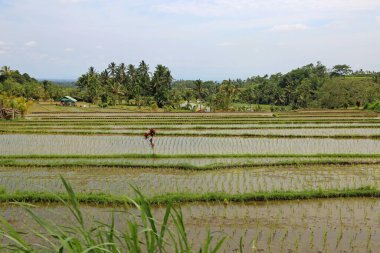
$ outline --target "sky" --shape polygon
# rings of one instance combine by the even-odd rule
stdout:
[[[292,69],[319,61],[329,67],[339,64],[348,64],[355,70],[362,69],[380,71],[380,0],[202,0],[24,0],[0,0],[0,66],[6,65],[37,78],[64,79],[76,79],[92,65],[101,72],[111,62],[133,64],[137,65],[142,60],[148,63],[152,73],[157,63],[169,67],[175,79],[221,80],[231,78],[245,79],[252,76],[287,72]]]

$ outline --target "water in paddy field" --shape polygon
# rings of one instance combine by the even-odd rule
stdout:
[[[214,138],[200,137],[157,137],[155,141],[156,144],[154,152],[158,154],[240,154],[244,153],[257,154],[321,154],[325,153],[334,154],[338,153],[357,154],[380,154],[380,140],[366,139],[327,139],[305,138],[251,138],[229,137]],[[66,136],[58,135],[12,135],[0,135],[0,154],[7,155],[50,154],[74,154],[78,155],[83,154],[132,154],[130,153],[150,154],[153,152],[147,142],[143,137],[135,136],[74,136],[70,135]]]
[[[244,252],[378,252],[380,245],[379,237],[380,233],[380,200],[370,198],[351,198],[349,199],[327,199],[299,201],[287,201],[255,202],[241,204],[225,203],[193,203],[180,205],[184,215],[187,234],[194,249],[198,249],[200,243],[204,241],[207,231],[210,230],[216,239],[227,236],[221,252],[234,252],[239,246],[239,239],[243,237]],[[94,220],[110,223],[112,210],[118,210],[115,214],[115,222],[117,230],[122,230],[126,225],[126,220],[137,214],[135,209],[120,207],[100,207],[81,205],[88,228],[97,225]],[[10,205],[1,205],[0,210],[8,221],[20,231],[30,231],[25,236],[28,242],[45,243],[30,232],[32,228],[39,232],[39,227],[31,219],[21,207]],[[60,205],[40,205],[34,209],[37,214],[58,224],[72,225],[76,223],[68,210]],[[158,221],[162,220],[166,207],[154,208],[154,215]],[[258,251],[253,251],[253,247]]]
[[[380,187],[380,139],[353,139],[354,135],[380,135],[380,120],[362,121],[358,118],[332,118],[318,124],[317,117],[310,117],[297,123],[285,122],[286,118],[275,119],[270,116],[262,119],[246,116],[240,119],[218,118],[200,119],[190,117],[183,120],[172,118],[156,119],[147,115],[144,119],[128,115],[129,120],[117,115],[113,118],[97,118],[96,114],[85,120],[81,114],[68,114],[60,119],[2,122],[0,131],[39,131],[45,134],[0,134],[0,178],[0,191],[10,194],[21,192],[66,192],[59,177],[63,175],[78,193],[102,193],[120,196],[134,196],[130,184],[138,187],[147,197],[167,196],[172,193],[190,193],[199,194],[216,193],[237,194],[281,191],[332,190],[356,189],[369,186],[374,191]],[[221,202],[176,204],[183,209],[187,233],[196,252],[210,230],[216,239],[228,236],[221,252],[235,252],[239,246],[239,239],[243,238],[244,252],[380,252],[380,198],[347,198],[343,199],[327,199],[239,203]],[[87,227],[95,226],[94,220],[110,223],[111,212],[115,210],[116,227],[121,230],[127,228],[126,220],[137,214],[136,209],[122,206],[99,206],[95,205],[82,205]],[[20,231],[39,228],[19,205],[0,204],[0,213]],[[40,215],[61,225],[75,224],[67,209],[59,204],[37,204],[35,211]],[[155,147],[153,151],[141,134],[151,127],[156,127],[161,134],[202,134],[202,137],[168,136],[155,137]],[[253,134],[302,135],[306,138],[264,138],[230,137],[207,137],[208,134]],[[269,155],[292,154],[306,155],[317,154],[346,154],[350,156],[301,157],[221,157],[234,154],[265,154]],[[103,155],[124,154],[154,154],[174,155],[169,158],[125,158],[99,157]],[[309,165],[301,164],[304,160],[313,162],[328,161],[352,163],[351,165]],[[78,158],[35,158],[27,155],[78,155]],[[52,134],[47,131],[58,131],[89,132],[89,135]],[[164,215],[164,206],[156,206],[153,211],[159,222]],[[344,135],[348,139],[325,138],[311,138],[310,135]],[[44,243],[34,235],[30,232],[24,236],[32,243]],[[294,165],[280,166],[263,166],[259,164],[288,162]],[[216,154],[220,157],[185,157],[191,154]],[[183,169],[188,165],[213,167],[213,171],[203,168]],[[123,136],[122,133],[138,134],[142,136]],[[7,155],[26,155],[22,157],[6,158]],[[116,135],[101,136],[101,132]],[[95,155],[88,158],[80,155]],[[361,157],[357,154],[371,155]],[[250,127],[263,129],[246,129]]]
[[[349,188],[356,188],[370,186],[378,189],[380,185],[380,165],[362,165],[349,165],[343,166],[336,165],[304,166],[300,167],[294,166],[283,166],[223,169],[204,171],[192,171],[186,170],[102,167],[55,168],[33,167],[0,167],[0,185],[9,193],[28,191],[39,192],[43,191],[54,192],[66,192],[60,180],[61,173],[70,182],[76,192],[95,192],[108,193],[114,195],[130,195],[134,193],[130,185],[138,187],[145,196],[154,196],[177,192],[191,193],[224,192],[229,194],[250,193],[263,191],[267,192],[274,191],[296,191],[326,189],[336,189],[343,190]]]

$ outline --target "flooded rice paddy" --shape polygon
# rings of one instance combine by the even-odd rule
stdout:
[[[299,201],[253,202],[241,204],[224,203],[198,203],[184,204],[180,206],[183,212],[188,238],[195,250],[204,240],[209,229],[216,238],[228,237],[222,248],[222,252],[235,252],[239,247],[239,239],[243,238],[244,252],[376,252],[380,247],[380,200],[371,198],[355,198],[351,199],[323,199]],[[127,219],[133,219],[137,212],[132,208],[120,207],[81,206],[88,227],[98,226],[93,220],[111,223],[111,212],[118,211],[114,213],[116,229],[123,231],[126,224]],[[10,223],[24,231],[39,230],[38,226],[26,213],[21,207],[10,205],[0,205],[0,211]],[[66,208],[59,205],[40,205],[33,209],[37,214],[58,224],[71,226],[73,219]],[[160,221],[164,215],[164,208],[156,207],[153,214]],[[25,234],[28,241],[43,243],[39,238],[32,234]]]
[[[316,154],[328,153],[331,154],[343,153],[350,154],[380,154],[380,140],[362,139],[327,139],[305,138],[257,138],[223,137],[218,138],[210,137],[157,137],[154,152],[158,154],[244,154]],[[127,154],[152,154],[153,152],[149,144],[143,137],[135,136],[100,136],[50,135],[10,134],[8,135],[0,135],[0,154],[5,155],[48,154]]]
[[[120,196],[133,196],[131,185],[138,187],[146,196],[151,197],[173,193],[192,193],[201,194],[214,193],[241,194],[245,193],[320,190],[338,189],[342,191],[364,187],[380,190],[380,139],[355,139],[354,136],[380,135],[380,119],[377,114],[353,110],[349,111],[329,111],[284,113],[275,118],[272,113],[258,114],[111,114],[39,114],[30,116],[30,120],[0,121],[0,164],[0,194],[23,192],[47,192],[60,193],[65,191],[59,176],[61,175],[69,181],[77,193],[105,193]],[[294,201],[279,201],[239,203],[224,202],[186,203],[175,206],[182,209],[189,238],[195,250],[204,240],[209,229],[216,238],[227,237],[221,252],[236,252],[239,247],[239,239],[243,238],[243,252],[380,252],[380,198],[337,198]],[[127,220],[136,216],[137,212],[133,207],[82,205],[87,226],[96,226],[94,220],[110,223],[111,212],[115,210],[116,227],[121,230],[127,226]],[[20,206],[2,203],[0,207],[0,214],[20,231],[28,231],[39,228]],[[58,204],[37,204],[35,212],[61,226],[71,225],[73,220],[66,208]],[[198,134],[203,136],[162,136],[156,138],[154,151],[141,134],[152,127],[162,134]],[[111,158],[104,155],[150,154],[169,155],[168,159],[151,156],[144,158]],[[251,138],[240,136],[211,137],[212,134],[239,135],[249,134],[268,135],[277,135],[282,138]],[[306,162],[330,161],[353,164],[350,165],[307,165]],[[164,206],[154,206],[154,213],[160,222],[164,214]],[[30,233],[24,236],[34,244],[42,241]],[[266,157],[235,157],[243,154],[256,155],[269,155]],[[346,139],[326,138],[333,135],[344,135]],[[61,157],[34,157],[30,155],[56,155]],[[280,135],[296,135],[304,138],[285,138]],[[190,155],[205,156],[215,154],[214,158],[201,157],[191,158]],[[38,131],[43,134],[26,133],[21,131]],[[20,134],[7,134],[7,131],[20,131]],[[269,157],[275,155],[287,154],[289,157]],[[326,154],[320,157],[306,157],[315,154]],[[64,155],[74,155],[78,158],[64,158]],[[137,134],[142,136],[123,136],[122,134]],[[281,166],[277,164],[286,162],[294,164]],[[63,132],[79,132],[68,136]],[[339,158],[333,154],[346,154]],[[291,155],[302,155],[305,157],[291,157]],[[190,170],[188,166],[200,166]],[[106,136],[101,133],[116,134]]]
[[[71,168],[50,168],[32,167],[28,168],[6,167],[0,167],[0,186],[8,192],[29,191],[39,192],[43,191],[54,192],[65,192],[59,176],[63,175],[72,185],[76,192],[102,192],[114,195],[130,195],[134,193],[130,185],[136,186],[147,196],[153,196],[176,192],[193,193],[221,192],[235,194],[255,192],[288,191],[297,191],[321,189],[344,189],[371,186],[375,188],[380,188],[380,165],[371,165],[359,164],[346,166],[333,165],[325,166],[283,166],[223,169],[206,171],[194,171],[170,169],[121,168],[93,167]]]

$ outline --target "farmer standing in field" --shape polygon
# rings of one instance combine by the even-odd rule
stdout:
[[[145,133],[144,134],[145,139],[149,140],[151,147],[153,150],[155,143],[154,145],[153,138],[156,133],[156,130],[152,128],[150,129],[149,130],[149,131]]]

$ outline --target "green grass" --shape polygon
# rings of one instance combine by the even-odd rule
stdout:
[[[100,162],[85,161],[67,162],[61,162],[49,161],[45,163],[19,162],[15,160],[6,159],[4,160],[0,160],[0,166],[11,167],[23,167],[27,168],[31,167],[56,168],[78,168],[91,166],[96,167],[108,167],[106,168],[114,167],[119,168],[164,169],[191,170],[197,170],[201,171],[210,170],[215,170],[235,168],[252,168],[252,169],[260,167],[277,166],[291,166],[324,165],[349,165],[362,164],[360,165],[369,164],[380,164],[380,160],[372,161],[346,161],[330,159],[316,160],[298,160],[284,161],[261,163],[254,163],[250,162],[244,163],[217,164],[213,164],[202,166],[198,166],[191,164],[177,163],[179,164],[164,164],[166,163],[149,165],[126,163]]]
[[[175,193],[168,193],[164,195],[146,198],[147,202],[154,205],[159,204],[179,203],[198,202],[222,202],[226,200],[233,202],[262,201],[298,200],[325,198],[341,198],[364,197],[371,197],[380,198],[380,190],[369,186],[356,189],[352,189],[336,190],[332,189],[326,190],[322,189],[316,190],[290,191],[257,192],[251,193],[231,194],[220,192],[196,193],[189,193],[185,192]],[[61,193],[39,192],[20,192],[10,194],[6,193],[0,195],[0,202],[4,203],[9,202],[47,203],[61,202],[61,199],[66,200],[70,199],[69,195]],[[79,202],[89,204],[114,205],[118,205],[133,204],[134,200],[138,203],[139,199],[131,199],[126,196],[119,196],[102,193],[77,193],[76,197]]]

